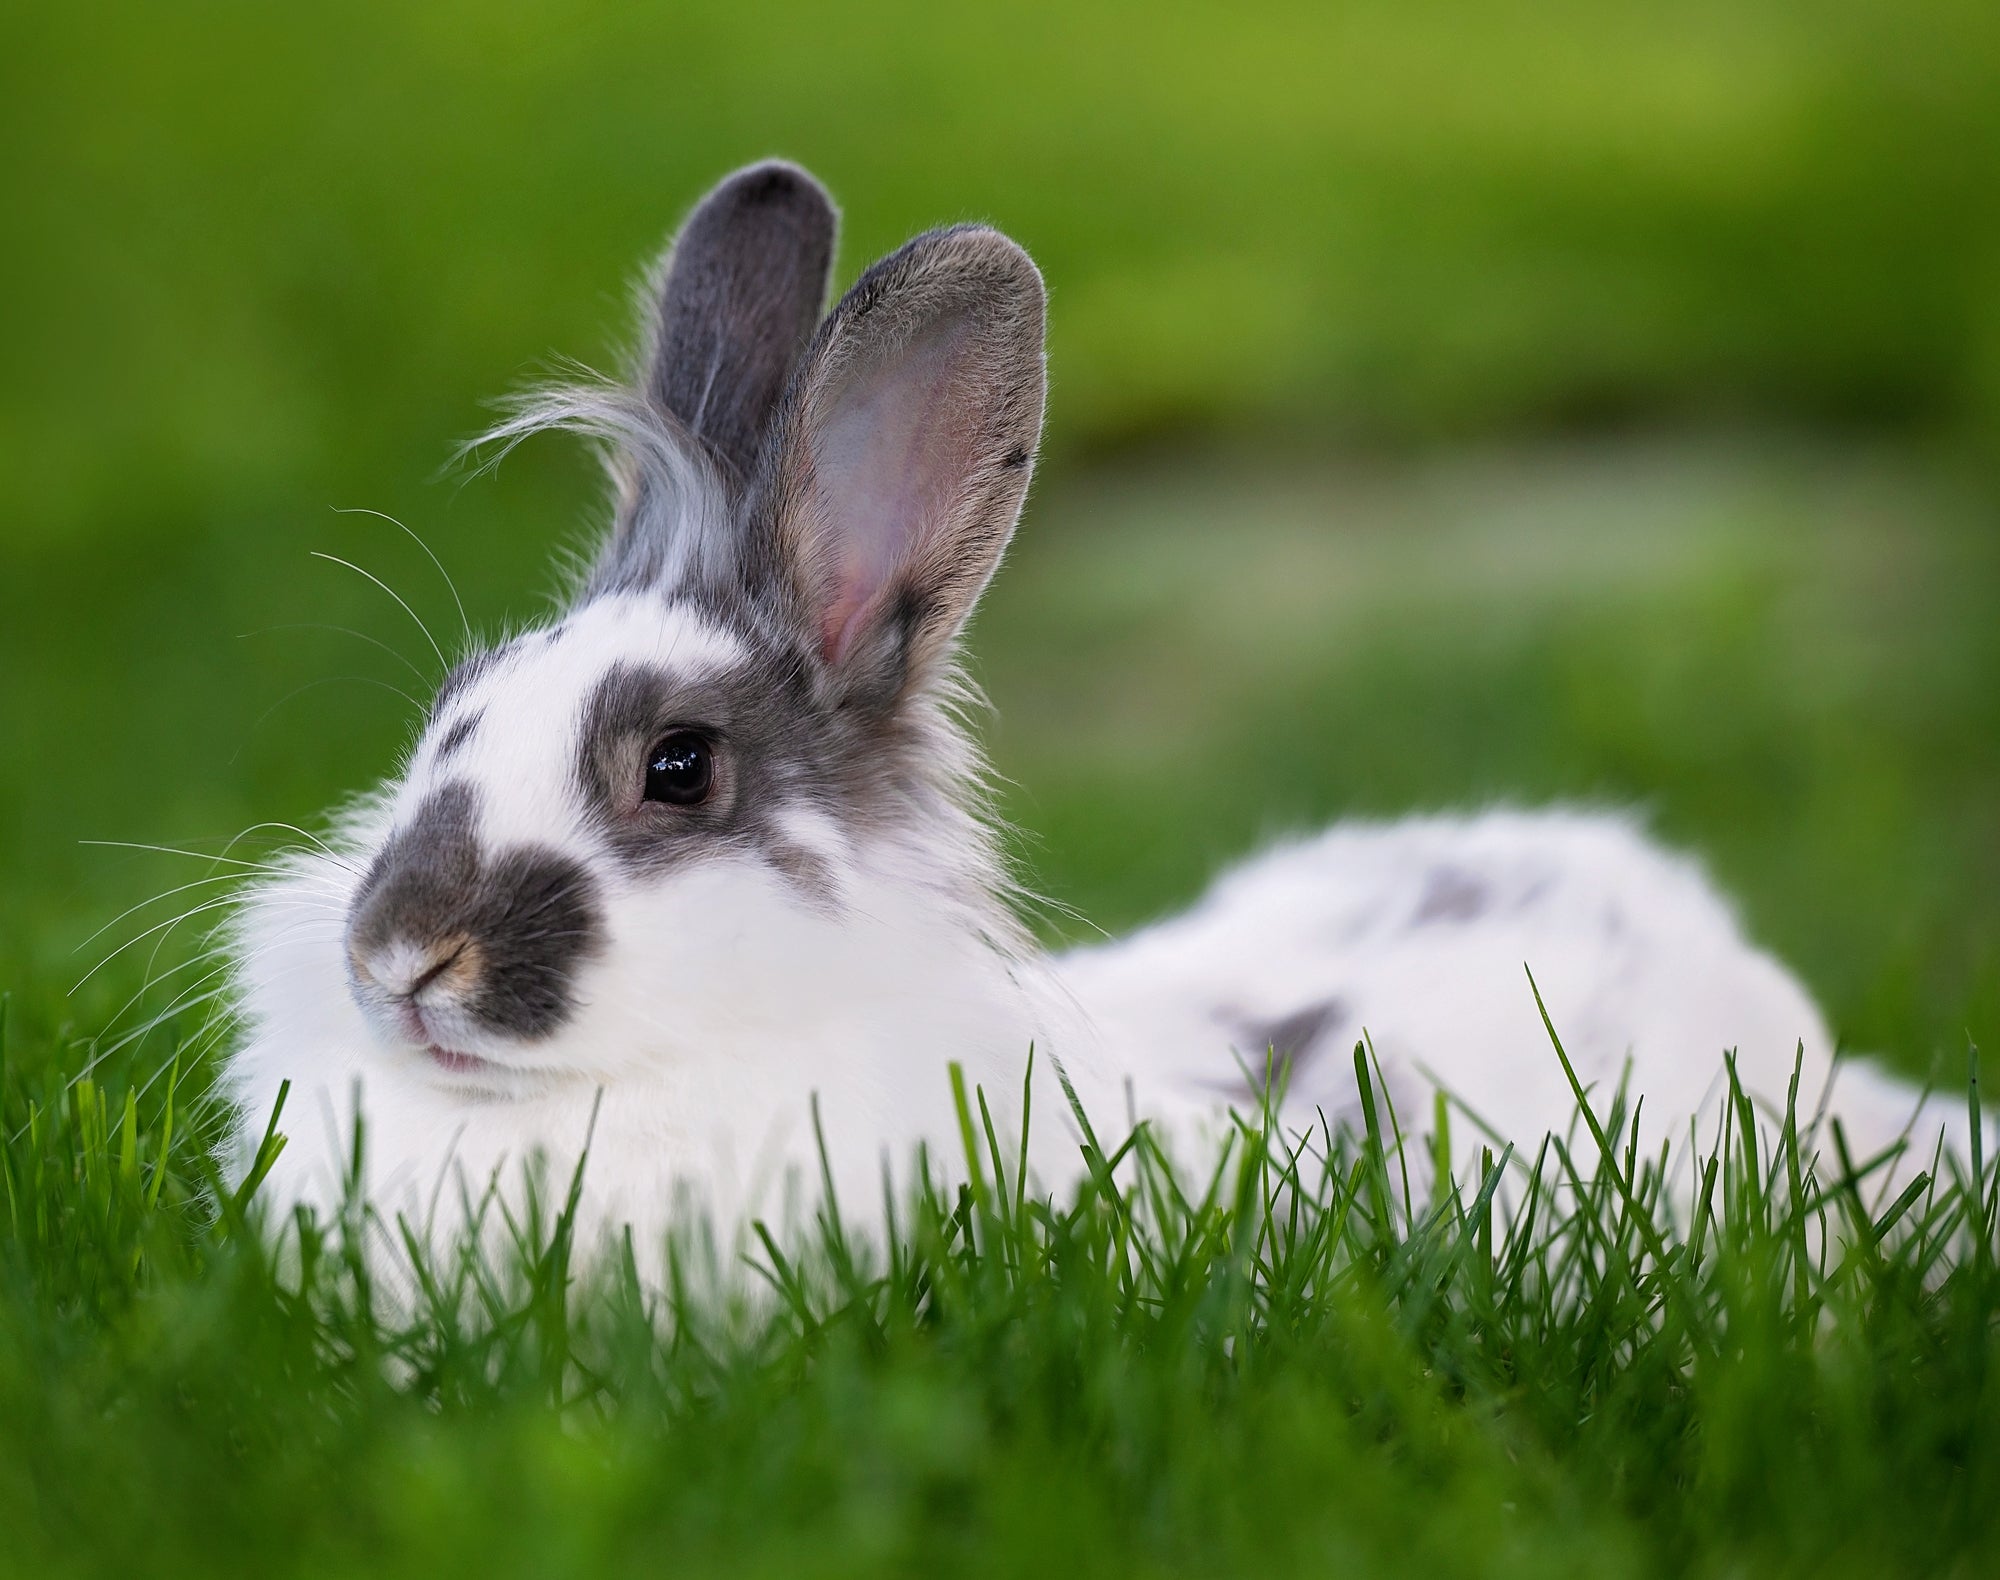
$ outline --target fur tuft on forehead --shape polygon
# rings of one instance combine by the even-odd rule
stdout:
[[[611,594],[649,590],[670,595],[677,590],[726,582],[733,575],[737,509],[733,484],[713,458],[671,415],[652,406],[630,386],[586,375],[574,381],[541,385],[510,400],[508,417],[470,442],[468,452],[492,450],[491,466],[528,437],[547,432],[573,433],[595,442],[612,486],[612,527],[605,548],[582,575],[575,600],[579,604]]]
[[[733,173],[694,207],[638,291],[640,332],[632,365],[617,383],[593,378],[531,392],[479,443],[498,442],[504,449],[538,430],[559,429],[583,433],[602,443],[616,493],[611,532],[582,588],[582,599],[643,588],[664,591],[729,582],[741,535],[737,509],[764,452],[773,414],[823,313],[838,217],[830,197],[805,170],[771,159]]]

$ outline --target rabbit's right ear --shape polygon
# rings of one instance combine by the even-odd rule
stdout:
[[[784,161],[766,161],[729,175],[696,206],[657,268],[639,392],[651,407],[725,463],[737,481],[748,476],[758,456],[771,415],[825,306],[838,215],[827,193],[806,171]]]
[[[922,235],[862,274],[821,328],[774,423],[751,544],[751,572],[774,578],[791,622],[840,706],[884,710],[941,674],[962,626],[1001,559],[1022,504],[1040,431],[1044,392],[1044,292],[1040,275],[1022,248],[986,226],[959,226]]]

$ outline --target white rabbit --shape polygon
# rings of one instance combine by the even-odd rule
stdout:
[[[977,225],[928,232],[869,269],[822,322],[836,213],[805,172],[773,162],[734,174],[695,208],[654,279],[640,372],[632,385],[540,397],[500,437],[567,425],[606,441],[617,491],[609,539],[561,618],[466,659],[445,681],[402,772],[246,900],[234,937],[242,1038],[226,1063],[242,1170],[287,1079],[286,1146],[265,1188],[279,1206],[338,1202],[362,1119],[367,1192],[376,1205],[449,1230],[465,1200],[539,1155],[560,1185],[590,1136],[584,1192],[593,1225],[629,1222],[643,1239],[691,1204],[731,1217],[773,1211],[795,1170],[818,1183],[811,1103],[817,1093],[834,1182],[849,1212],[879,1205],[884,1156],[903,1167],[917,1141],[958,1153],[949,1061],[988,1096],[1001,1136],[1018,1134],[1022,1068],[1036,1049],[1032,1169],[1057,1188],[1080,1167],[1056,1061],[1108,1128],[1121,1129],[1128,1105],[1198,1132],[1274,1054],[1289,1065],[1291,1109],[1342,1111],[1354,1096],[1347,1052],[1365,1027],[1408,1123],[1434,1079],[1493,1127],[1528,1144],[1568,1122],[1573,1103],[1521,970],[1531,964],[1581,1075],[1606,1096],[1629,1061],[1654,1134],[1686,1130],[1734,1047],[1748,1087],[1780,1106],[1800,1043],[1812,1099],[1828,1081],[1832,1046],[1808,994],[1744,936],[1700,873],[1612,815],[1510,812],[1349,827],[1267,854],[1224,880],[1194,911],[1119,944],[1046,959],[1025,936],[978,793],[982,760],[961,726],[956,640],[1015,527],[1039,438],[1044,393],[1042,280],[1018,245]],[[1869,1147],[1892,1138],[1917,1094],[1878,1076],[1850,1116]]]

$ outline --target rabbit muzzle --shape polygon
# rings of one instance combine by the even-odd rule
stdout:
[[[485,851],[476,836],[477,792],[459,781],[432,791],[378,853],[351,904],[345,936],[350,991],[383,1040],[463,1057],[494,1051],[496,1045],[544,1041],[561,1029],[577,1007],[577,976],[604,947],[606,932],[597,882],[581,862],[550,847],[523,843]]]

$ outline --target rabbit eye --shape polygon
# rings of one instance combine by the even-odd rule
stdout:
[[[696,805],[707,799],[713,783],[713,754],[709,743],[699,735],[689,731],[678,731],[663,738],[652,746],[646,757],[644,800],[680,806]]]

